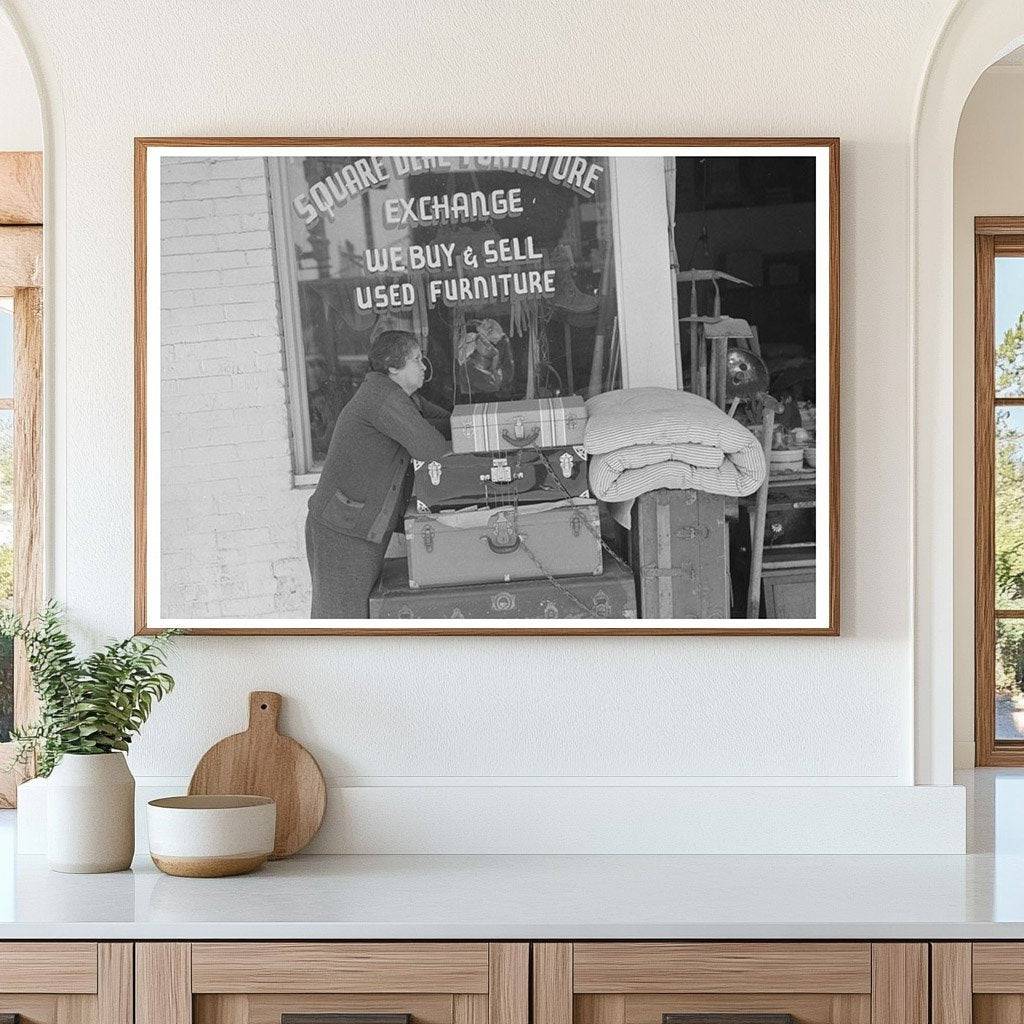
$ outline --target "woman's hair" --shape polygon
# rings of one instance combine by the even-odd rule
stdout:
[[[405,330],[384,330],[374,341],[369,352],[369,369],[386,374],[389,369],[401,369],[406,363],[410,355],[420,344],[415,335]]]

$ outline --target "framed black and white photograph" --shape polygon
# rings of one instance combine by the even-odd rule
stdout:
[[[136,139],[136,625],[140,633],[175,627],[200,633],[489,634],[834,634],[838,633],[838,155],[836,139],[148,139]]]

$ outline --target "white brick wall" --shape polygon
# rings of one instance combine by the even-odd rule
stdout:
[[[172,618],[309,617],[309,587],[303,532],[308,490],[293,489],[283,340],[274,265],[267,177],[262,159],[219,158],[164,158],[161,171],[161,611]]]

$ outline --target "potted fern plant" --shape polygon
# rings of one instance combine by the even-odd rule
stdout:
[[[128,869],[134,854],[134,779],[123,756],[133,736],[151,714],[153,704],[173,689],[173,679],[164,669],[167,644],[174,630],[151,638],[134,637],[111,643],[80,659],[55,603],[50,602],[40,614],[24,623],[12,612],[0,614],[0,634],[23,641],[40,713],[36,723],[12,732],[21,763],[34,756],[37,774],[47,777],[47,860],[52,870],[85,874]]]

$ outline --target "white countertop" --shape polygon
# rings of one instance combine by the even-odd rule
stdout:
[[[970,854],[957,856],[310,856],[273,863],[253,875],[228,879],[188,880],[161,875],[147,858],[137,857],[133,871],[107,875],[61,875],[49,871],[42,856],[15,857],[13,812],[0,812],[0,939],[496,939],[1024,939],[1024,771],[969,773]]]
[[[635,939],[848,938],[909,939],[1024,938],[1024,856],[965,856],[831,857],[577,856],[456,856],[302,857],[269,865],[257,874],[232,879],[190,880],[166,877],[141,860],[132,872],[95,876],[60,875],[48,871],[41,857],[20,858],[12,875],[0,882],[0,938],[191,939],[544,939],[631,938]]]

